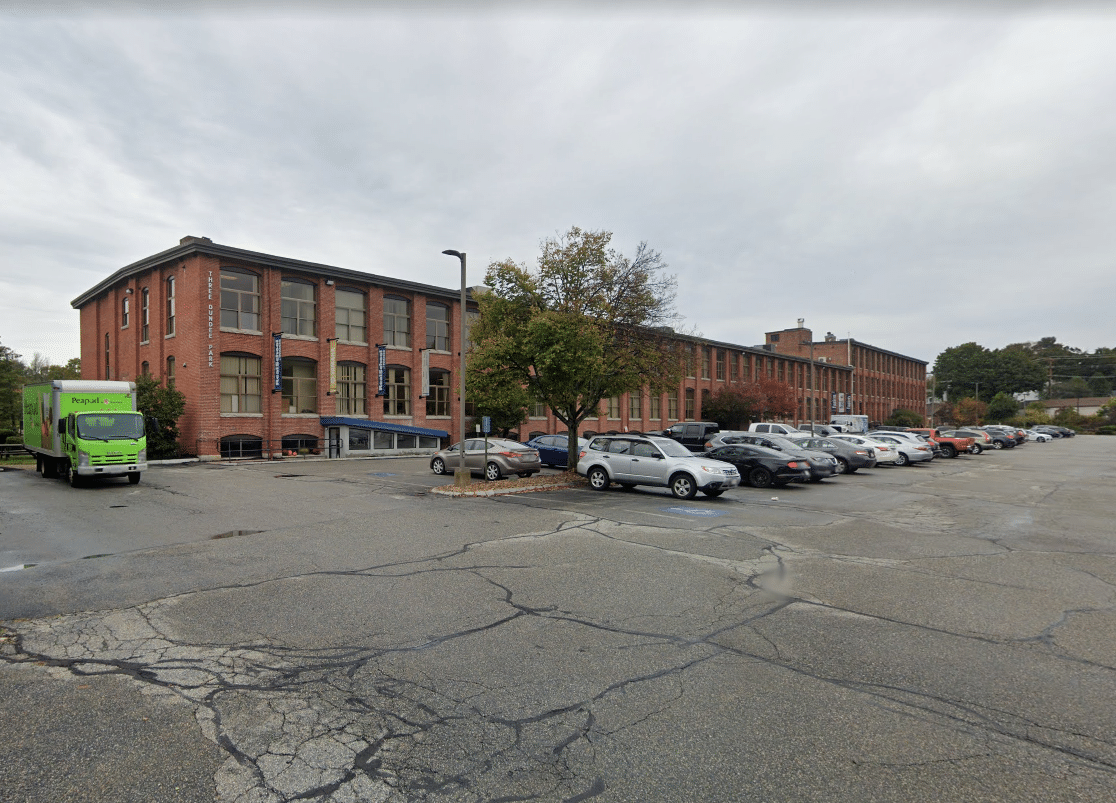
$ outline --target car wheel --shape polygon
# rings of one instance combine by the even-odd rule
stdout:
[[[696,494],[697,489],[694,480],[689,475],[683,474],[676,474],[670,481],[670,490],[675,497],[682,499],[692,499]]]
[[[718,497],[722,495],[724,489],[714,489],[712,490],[707,490],[703,491],[704,495],[710,498],[714,498]]]
[[[953,458],[957,457],[957,452],[952,444],[942,444],[942,457]]]
[[[768,487],[772,484],[773,480],[771,472],[764,468],[758,467],[752,469],[748,476],[749,484],[754,487],[761,488]]]
[[[977,455],[982,454],[983,448],[980,444],[974,443],[971,450],[972,453]]]
[[[900,466],[904,466],[908,465],[910,461],[907,455],[901,452],[900,452],[897,459],[896,464]]]
[[[588,484],[592,489],[602,491],[607,489],[610,483],[608,476],[605,470],[599,467],[593,467],[588,471],[587,476]]]
[[[994,441],[993,444],[993,449],[997,450],[1001,450],[1004,448],[1004,444],[1000,441]]]
[[[485,476],[488,481],[497,481],[502,479],[503,475],[499,465],[494,462],[490,462],[486,465]]]
[[[836,458],[838,467],[838,472],[843,474],[850,473],[850,467],[848,461],[843,458]]]
[[[446,473],[446,466],[444,460],[441,458],[435,458],[431,464],[432,471],[437,475],[442,475]]]

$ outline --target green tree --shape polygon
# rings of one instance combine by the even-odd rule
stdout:
[[[136,377],[137,407],[144,415],[146,420],[147,452],[150,459],[161,459],[177,457],[179,453],[178,436],[179,438],[178,421],[185,411],[185,395],[173,386],[163,386],[162,380],[148,374]]]
[[[754,393],[750,393],[739,387],[728,386],[720,389],[710,395],[702,404],[702,419],[716,422],[722,429],[729,430],[743,429],[746,425],[756,418],[760,404]]]
[[[489,416],[492,420],[493,431],[500,437],[508,437],[512,430],[516,430],[526,418],[528,407],[532,402],[524,386],[507,373],[489,371],[482,373],[467,372],[466,386],[467,398],[474,405],[477,419],[483,416]]]
[[[611,232],[573,229],[543,242],[535,270],[508,260],[491,263],[484,281],[491,291],[478,295],[479,319],[472,328],[473,347],[468,372],[474,388],[487,381],[505,387],[513,383],[524,388],[528,397],[546,404],[569,430],[569,467],[576,465],[578,425],[595,414],[602,399],[649,387],[654,394],[677,387],[682,375],[678,341],[657,328],[674,321],[675,278],[659,275],[665,267],[660,254],[641,243],[631,260],[609,247]]]
[[[933,372],[938,388],[948,386],[950,396],[955,398],[966,397],[989,399],[1001,392],[1019,393],[1041,389],[1046,379],[1046,373],[1042,365],[1029,350],[1017,344],[996,351],[992,351],[973,342],[944,350],[936,359]]]
[[[24,382],[25,367],[16,353],[11,348],[0,344],[0,428],[16,432],[20,431],[22,424],[22,386]]]
[[[990,420],[997,423],[1005,421],[1015,415],[1019,410],[1020,406],[1017,400],[1011,395],[1004,392],[1000,392],[995,395],[988,404],[987,415]]]
[[[889,426],[916,427],[922,426],[924,422],[924,417],[916,412],[905,408],[896,408],[884,423]]]

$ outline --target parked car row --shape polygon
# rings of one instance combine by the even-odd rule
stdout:
[[[586,477],[592,490],[605,490],[614,482],[627,489],[640,485],[667,487],[676,498],[692,499],[699,491],[712,498],[744,482],[754,487],[782,486],[792,482],[818,482],[838,474],[854,474],[857,470],[883,465],[907,466],[963,453],[980,454],[986,449],[1012,448],[1031,439],[1040,442],[1068,435],[1037,429],[1026,431],[998,425],[954,429],[926,428],[873,430],[865,434],[834,433],[827,436],[796,431],[725,431],[708,422],[686,422],[672,429],[677,437],[708,438],[696,447],[682,444],[674,437],[629,432],[577,440],[577,473]],[[468,438],[464,444],[464,467],[493,481],[512,475],[529,478],[544,466],[566,467],[568,459],[568,440],[565,434],[537,436],[525,444],[506,439]],[[459,443],[434,453],[429,466],[435,474],[444,474],[460,466],[463,458]]]

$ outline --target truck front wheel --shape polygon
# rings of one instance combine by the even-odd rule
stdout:
[[[64,479],[68,479],[69,483],[72,488],[79,488],[82,484],[82,480],[76,469],[66,462],[61,470]]]
[[[134,485],[140,483],[140,472],[131,472],[127,474],[129,483]]]

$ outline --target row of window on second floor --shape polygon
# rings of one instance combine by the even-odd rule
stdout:
[[[220,283],[220,327],[224,330],[260,333],[261,321],[261,301],[259,276],[253,273],[222,268]],[[318,336],[317,287],[314,283],[293,279],[282,279],[281,284],[281,331],[285,334],[312,338]],[[368,343],[367,295],[359,290],[338,288],[334,298],[335,326],[334,337],[346,342]],[[412,305],[408,299],[387,294],[383,300],[383,343],[393,347],[412,348]],[[425,348],[448,352],[451,348],[451,311],[448,305],[428,302],[426,306],[426,325]]]
[[[426,417],[449,417],[451,413],[451,378],[448,371],[431,369],[429,373],[429,395],[424,399],[413,391],[411,369],[405,366],[388,365],[385,374],[385,394],[381,399],[383,416],[413,416],[413,400],[417,395],[425,404]],[[260,356],[225,352],[220,359],[220,412],[234,414],[258,414],[262,412],[265,387],[262,374],[263,360]],[[304,358],[282,358],[280,379],[283,414],[315,414],[323,412],[319,407],[318,363]],[[369,397],[366,365],[340,361],[337,365],[335,407],[329,414],[357,416],[371,415],[376,402],[376,396]]]

